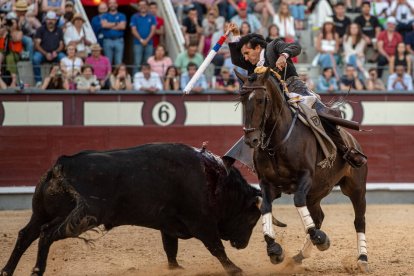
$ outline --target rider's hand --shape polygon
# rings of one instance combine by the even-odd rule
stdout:
[[[238,25],[234,23],[230,23],[228,26],[227,32],[228,31],[230,32],[234,35],[232,36],[236,36],[240,35],[240,31]]]
[[[276,64],[276,66],[279,70],[283,70],[285,68],[287,63],[286,62],[286,57],[284,55],[280,55],[277,61],[276,62],[275,66]]]

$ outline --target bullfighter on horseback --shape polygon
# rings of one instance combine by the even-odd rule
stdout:
[[[257,67],[263,66],[270,67],[274,70],[279,70],[286,83],[289,93],[295,93],[304,96],[313,96],[316,94],[309,89],[303,81],[299,79],[296,69],[291,58],[299,55],[301,51],[301,46],[297,43],[285,43],[282,39],[278,38],[268,44],[261,35],[252,33],[242,37],[240,37],[239,27],[235,23],[230,23],[228,29],[232,36],[232,41],[229,45],[232,63],[237,66],[247,70],[249,75],[253,73]],[[367,164],[367,157],[360,151],[352,147],[347,146],[340,134],[336,125],[322,116],[319,117],[325,130],[330,137],[345,160],[352,166],[357,168]],[[249,152],[244,144],[243,139],[240,139],[238,143],[226,154],[223,159],[228,167],[237,159],[240,161],[250,159],[246,156],[241,156]],[[338,117],[340,116],[338,111],[330,108],[323,104],[318,96],[314,107],[320,115],[327,114],[333,114]],[[246,163],[253,164],[249,162],[243,162]]]

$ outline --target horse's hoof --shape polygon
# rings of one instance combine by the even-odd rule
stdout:
[[[275,243],[274,243],[267,247],[267,253],[269,257],[272,264],[278,264],[284,261],[284,252],[282,248],[279,244]]]
[[[294,264],[299,265],[301,265],[303,260],[305,259],[301,252],[299,252],[299,253],[292,257],[292,259],[294,263]]]
[[[359,271],[363,273],[369,273],[370,271],[368,263],[368,259],[366,255],[360,255],[358,259],[357,264]]]
[[[310,233],[310,238],[312,242],[318,249],[318,250],[323,251],[327,250],[330,246],[330,241],[327,235],[322,231],[318,229],[316,229]]]
[[[317,247],[319,251],[324,251],[328,249],[329,249],[330,245],[330,241],[329,237],[325,235],[326,238],[325,239],[324,243],[320,244],[316,244],[316,248]]]
[[[358,260],[357,264],[358,268],[361,273],[369,273],[370,271],[368,263],[369,262]]]
[[[40,276],[43,274],[41,273],[39,268],[33,268],[31,275],[32,276]]]
[[[279,264],[283,262],[284,258],[284,253],[283,251],[281,255],[269,255],[269,256],[271,263],[277,265],[275,264]]]
[[[9,276],[9,275],[6,271],[2,270],[0,273],[0,276]]]

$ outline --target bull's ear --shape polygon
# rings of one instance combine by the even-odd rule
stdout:
[[[242,83],[243,85],[247,80],[247,76],[245,76],[239,72],[238,71],[235,67],[234,70],[234,72],[236,76]]]

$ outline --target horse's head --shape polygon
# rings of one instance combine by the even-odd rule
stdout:
[[[272,108],[270,96],[267,91],[267,80],[270,75],[270,69],[267,69],[265,73],[259,74],[254,73],[248,77],[244,76],[235,70],[236,75],[243,84],[240,90],[241,101],[244,108],[244,140],[246,144],[253,148],[260,146],[262,135],[267,119],[271,115]]]

